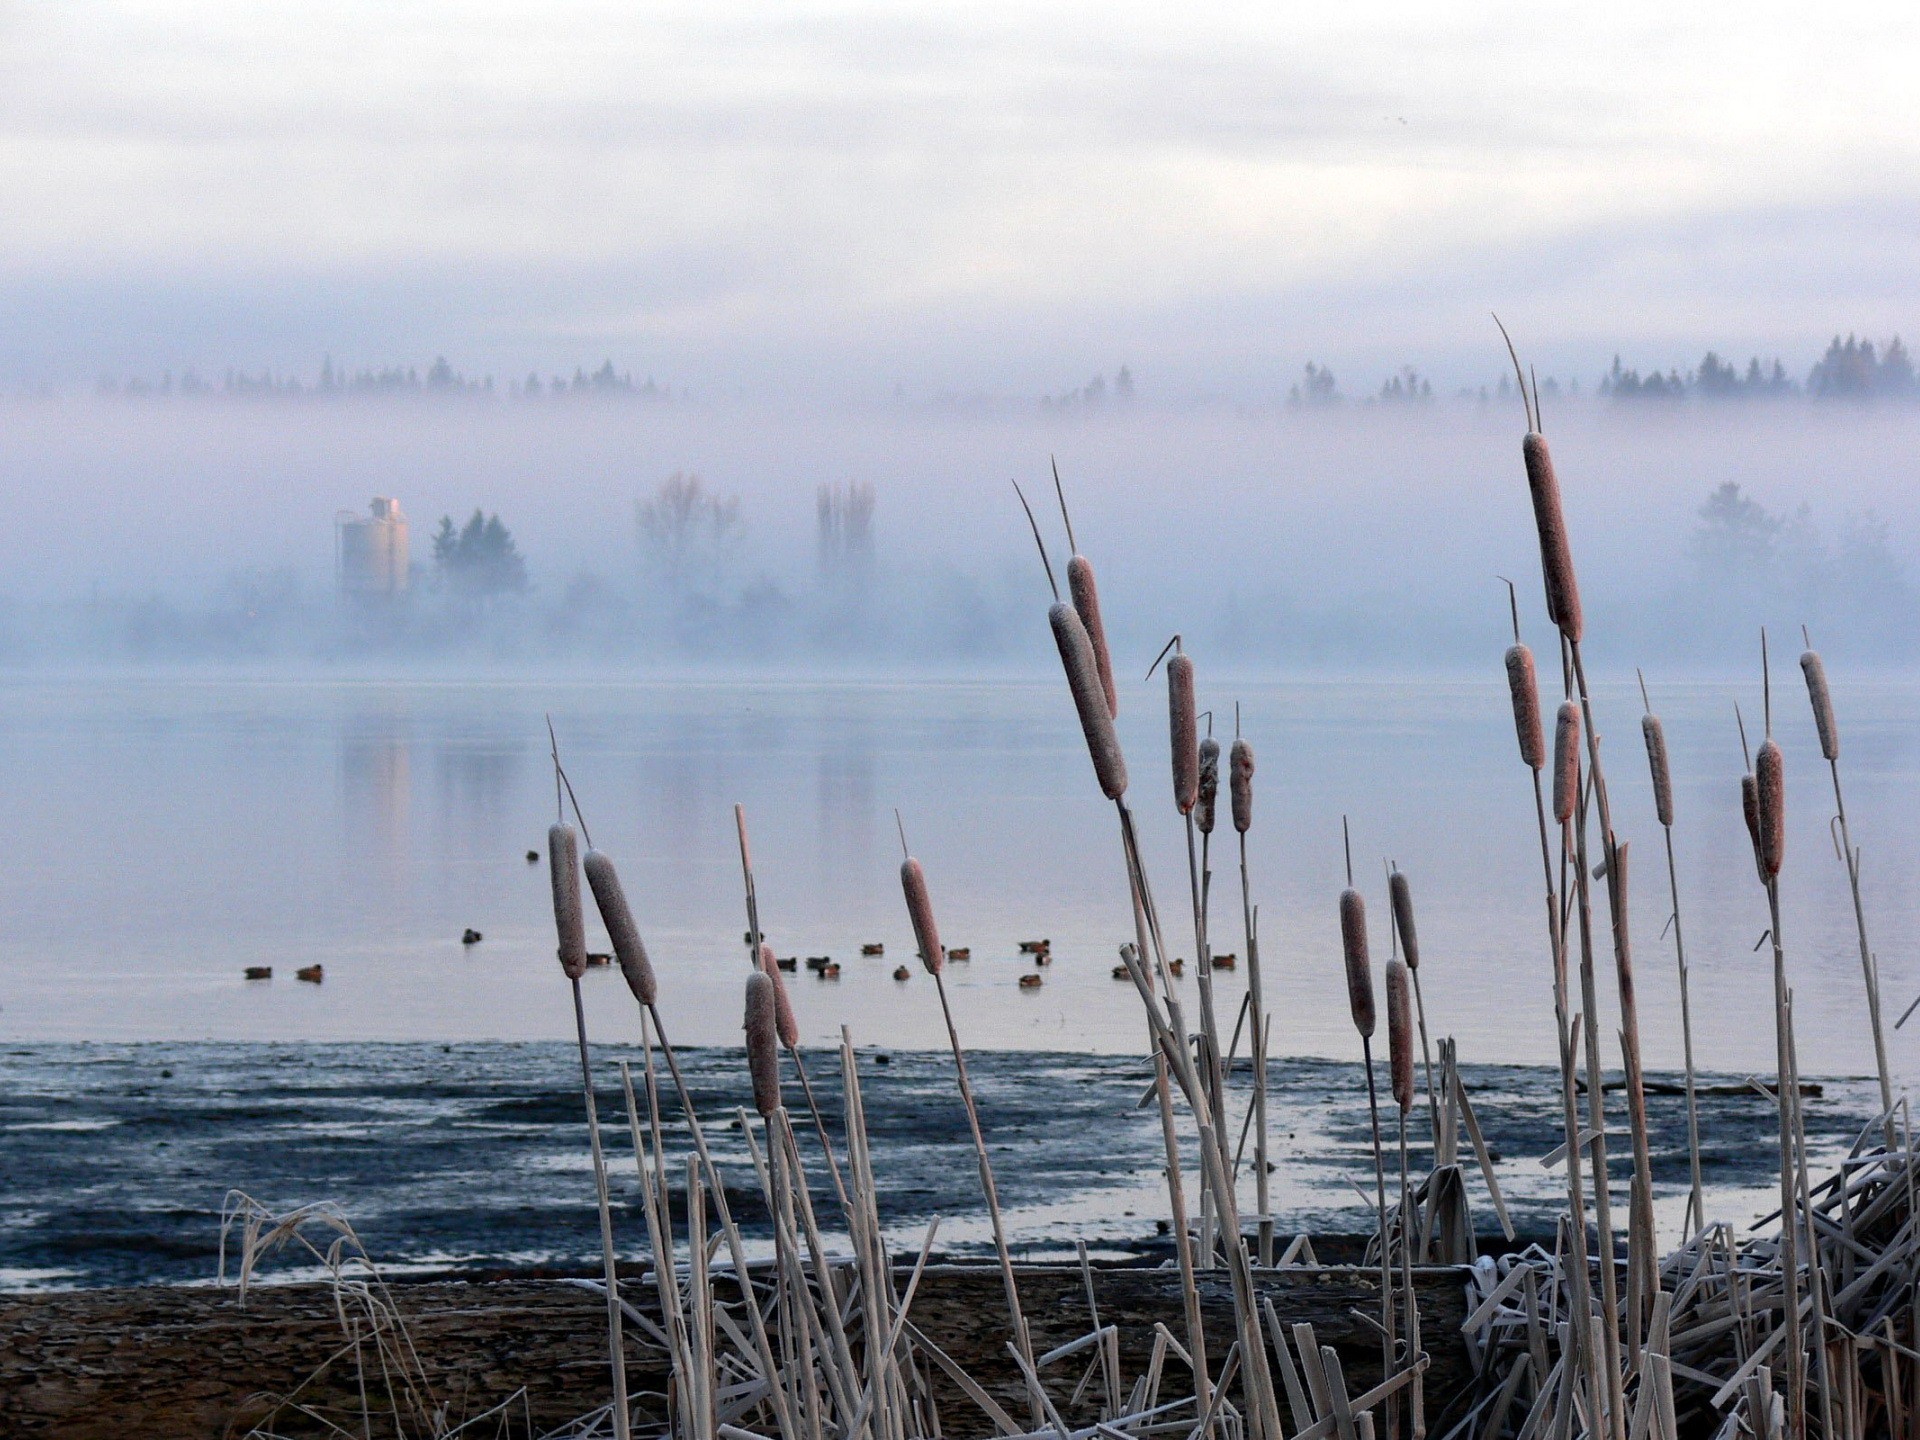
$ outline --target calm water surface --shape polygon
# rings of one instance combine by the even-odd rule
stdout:
[[[1130,1054],[1143,1044],[1137,997],[1109,974],[1130,928],[1112,808],[1100,800],[1064,691],[1057,683],[755,684],[15,679],[0,687],[0,754],[8,818],[0,843],[0,1040],[541,1040],[571,1033],[567,990],[554,965],[543,846],[554,803],[543,716],[551,714],[594,841],[617,859],[661,975],[663,1014],[679,1043],[732,1044],[738,1037],[744,922],[731,805],[747,805],[764,923],[778,952],[840,959],[838,982],[799,977],[795,998],[807,1036],[911,1048],[943,1043],[933,992],[917,968],[897,882],[896,806],[929,874],[948,944],[971,946],[973,960],[952,970],[962,1032],[975,1047]],[[1203,702],[1229,718],[1236,699],[1259,756],[1257,814],[1247,845],[1280,1055],[1353,1056],[1336,948],[1343,814],[1383,960],[1386,861],[1413,878],[1430,1024],[1478,1064],[1543,1063],[1553,1056],[1531,791],[1496,674],[1488,683],[1203,684]],[[1677,854],[1702,1065],[1725,1071],[1771,1068],[1773,1043],[1764,913],[1737,807],[1736,698],[1755,716],[1759,695],[1722,687],[1656,688],[1678,774]],[[1779,675],[1775,728],[1788,753],[1791,826],[1784,915],[1806,1073],[1859,1075],[1872,1066],[1846,879],[1827,832],[1832,797],[1795,669]],[[1865,855],[1867,911],[1894,1014],[1920,989],[1913,942],[1920,931],[1920,687],[1879,683],[1839,688],[1850,818]],[[1613,685],[1600,697],[1619,830],[1629,841],[1645,1043],[1654,1069],[1678,1064],[1679,1036],[1662,835],[1651,814],[1634,689]],[[1192,953],[1184,843],[1166,780],[1164,692],[1134,683],[1121,701],[1135,801],[1171,943]],[[1215,946],[1243,957],[1220,981],[1223,1008],[1238,1005],[1245,976],[1237,855],[1228,829],[1214,855]],[[634,1011],[616,972],[585,982],[595,1034],[630,1039]],[[1045,935],[1057,956],[1038,990],[1020,990],[1017,941]],[[1892,1038],[1896,1071],[1920,1075],[1920,1023]],[[319,963],[324,985],[295,983],[296,967]],[[275,967],[270,983],[241,978],[256,963]]]

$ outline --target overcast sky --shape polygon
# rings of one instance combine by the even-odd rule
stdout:
[[[1800,371],[1834,329],[1911,333],[1920,280],[1920,16],[1912,6],[1642,3],[1469,5],[675,4],[356,0],[301,6],[113,0],[0,0],[0,382],[237,366],[313,372],[325,352],[351,365],[448,359],[473,373],[563,369],[599,360],[707,392],[1040,394],[1130,362],[1149,394],[1260,396],[1318,356],[1364,381],[1409,360],[1452,384],[1497,375],[1486,312],[1497,307],[1545,370],[1595,374],[1617,348],[1638,365],[1687,365],[1706,347],[1781,354]]]

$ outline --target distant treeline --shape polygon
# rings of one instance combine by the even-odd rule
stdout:
[[[626,396],[647,400],[667,400],[672,393],[649,376],[638,383],[630,372],[617,371],[609,358],[591,372],[576,367],[571,378],[555,374],[544,379],[536,372],[497,385],[493,374],[474,377],[454,369],[445,357],[437,357],[425,371],[406,365],[352,370],[336,366],[329,355],[316,377],[228,369],[217,383],[189,368],[178,375],[166,371],[157,379],[101,377],[96,386],[102,395],[153,396],[196,396],[220,394],[251,397],[285,397],[355,395],[504,395],[529,398],[576,395]]]
[[[1897,335],[1881,344],[1853,335],[1834,336],[1823,355],[1800,378],[1778,357],[1751,356],[1742,363],[1710,348],[1694,367],[1639,370],[1617,354],[1598,380],[1584,387],[1579,378],[1538,377],[1539,392],[1548,399],[1591,396],[1614,402],[1741,401],[1803,398],[1854,401],[1918,399],[1920,387],[1911,355]],[[556,397],[598,396],[660,403],[677,397],[673,387],[620,370],[607,358],[595,369],[576,368],[570,376],[532,372],[519,379],[467,375],[439,356],[425,369],[397,365],[354,369],[337,365],[329,355],[315,376],[229,370],[216,382],[191,369],[153,379],[101,377],[96,387],[102,395],[145,397],[225,395],[243,397],[418,396],[461,395],[535,400]],[[1347,405],[1418,406],[1444,400],[1485,403],[1511,398],[1514,382],[1504,373],[1491,385],[1460,387],[1449,394],[1412,365],[1402,366],[1376,387],[1348,395],[1329,366],[1310,361],[1286,393],[1289,407],[1309,409]],[[1110,377],[1100,373],[1084,384],[1026,401],[942,394],[931,399],[936,409],[1035,405],[1049,415],[1128,409],[1142,396],[1133,370],[1123,363]]]
[[[1764,361],[1757,354],[1741,365],[1709,349],[1694,368],[1642,371],[1626,366],[1618,353],[1591,392],[1603,398],[1623,402],[1685,400],[1723,401],[1809,397],[1820,400],[1920,399],[1920,385],[1910,353],[1897,335],[1878,348],[1873,341],[1850,334],[1843,339],[1837,334],[1803,380],[1796,379],[1777,356]],[[1300,380],[1290,387],[1288,401],[1296,409],[1345,404],[1346,400],[1331,369],[1309,361]],[[1431,381],[1408,365],[1359,402],[1363,404],[1431,404],[1435,395]],[[1512,397],[1513,384],[1503,375],[1495,386],[1463,387],[1454,398],[1481,402]],[[1580,396],[1582,387],[1577,377],[1563,387],[1556,377],[1539,378],[1539,388],[1546,397]]]

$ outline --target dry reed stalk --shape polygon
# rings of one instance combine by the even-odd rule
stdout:
[[[1634,1165],[1634,1182],[1630,1197],[1630,1262],[1634,1268],[1630,1277],[1641,1305],[1651,1307],[1660,1288],[1651,1185],[1652,1176],[1644,1072],[1642,1067],[1637,1010],[1637,992],[1625,925],[1617,922],[1613,929],[1622,1032],[1623,1064]],[[1629,843],[1616,843],[1606,878],[1610,907],[1615,916],[1626,916],[1629,902]],[[1630,1302],[1633,1344],[1637,1356],[1643,1313]]]
[[[1384,1183],[1384,1162],[1371,1043],[1376,1026],[1376,1011],[1369,959],[1364,900],[1352,885],[1349,841],[1348,886],[1340,895],[1339,912],[1344,968],[1352,1020],[1362,1041],[1375,1165],[1382,1294],[1383,1376],[1392,1374],[1396,1360],[1397,1334],[1393,1290],[1393,1268]],[[1388,1434],[1397,1434],[1397,1402],[1389,1409]]]
[[[609,1192],[594,1093],[580,980],[586,971],[583,912],[581,906],[577,840],[572,826],[558,820],[549,830],[549,863],[560,963],[570,983],[602,1241],[604,1282],[608,1299],[608,1334],[616,1440],[629,1440],[630,1428],[622,1323]]]
[[[1188,1232],[1181,1159],[1174,1124],[1168,1067],[1164,1053],[1155,1049],[1155,1086],[1161,1118],[1162,1137],[1167,1159],[1166,1171],[1175,1248],[1181,1278],[1189,1354],[1196,1392],[1196,1403],[1204,1407],[1209,1404],[1211,1383],[1208,1372],[1206,1343],[1190,1236]]]
[[[1823,661],[1816,651],[1809,647],[1800,658],[1823,754],[1829,766],[1842,851],[1847,868],[1875,1054],[1888,1150],[1897,1149],[1898,1139],[1891,1116],[1895,1109],[1882,1020],[1877,958],[1870,947],[1860,886],[1860,852],[1852,845],[1839,772],[1840,738]]]
[[[1621,1356],[1621,1314],[1615,1253],[1616,1240],[1611,1223],[1610,1167],[1607,1154],[1604,1097],[1604,1078],[1597,1019],[1599,1009],[1594,950],[1585,804],[1576,759],[1573,789],[1582,799],[1563,826],[1563,834],[1571,831],[1574,887],[1580,949],[1579,956],[1585,1056],[1590,1162],[1593,1184],[1593,1201],[1600,1262],[1602,1383],[1605,1387],[1605,1418],[1613,1440],[1625,1440],[1626,1425]]]
[[[778,1032],[791,1057],[815,1133],[825,1158],[836,1193],[844,1212],[849,1197],[799,1045],[799,1031],[785,983],[765,942],[757,905],[757,890],[744,807],[736,802],[734,810],[748,925],[746,936],[749,963],[769,976],[775,993]]]
[[[1784,759],[1769,733],[1756,757],[1750,825],[1754,834],[1757,860],[1768,900],[1775,1000],[1781,1206],[1781,1262],[1785,1294],[1787,1417],[1789,1435],[1797,1438],[1805,1433],[1805,1351],[1799,1311],[1798,1235],[1799,1224],[1795,1163],[1797,1087],[1792,1084],[1789,1025],[1789,992],[1786,980],[1784,946],[1780,931],[1779,875],[1784,856]]]
[[[1419,950],[1409,883],[1404,873],[1394,868],[1389,875],[1389,895],[1392,920],[1411,980],[1417,1017],[1430,1117],[1430,1137],[1437,1164],[1440,1124],[1438,1101],[1434,1087],[1432,1058],[1419,975]]]
[[[1406,1365],[1415,1365],[1421,1353],[1419,1309],[1412,1276],[1412,1244],[1413,1208],[1408,1147],[1407,1117],[1413,1106],[1415,1089],[1410,987],[1411,965],[1398,958],[1389,961],[1385,971],[1391,1088],[1396,1103],[1400,1173],[1399,1239],[1401,1280],[1407,1342]],[[1417,1373],[1412,1384],[1410,1432],[1414,1440],[1420,1440],[1426,1433],[1423,1377]]]
[[[996,1186],[961,1043],[944,983],[944,967],[929,960],[956,1068],[957,1081],[974,1146],[984,1198],[988,1206],[1017,1353],[1031,1370],[1034,1358],[1027,1324],[1022,1310],[1010,1250],[1006,1240]],[[928,956],[943,955],[923,869],[915,858],[907,855],[900,870],[908,912],[926,962]],[[1037,1396],[1031,1420],[1037,1428],[1045,1419]]]
[[[1251,1116],[1255,1129],[1257,1228],[1260,1264],[1272,1265],[1274,1229],[1271,1204],[1268,1146],[1269,1064],[1269,1026],[1265,1018],[1261,960],[1256,913],[1252,904],[1246,833],[1251,826],[1254,759],[1251,743],[1237,736],[1230,751],[1231,794],[1238,842],[1243,914],[1243,932],[1249,960],[1248,1008],[1251,1023],[1254,1092]]]
[[[1663,830],[1669,883],[1670,919],[1675,941],[1683,1041],[1688,1132],[1690,1190],[1685,1228],[1687,1239],[1698,1234],[1705,1224],[1695,1066],[1691,1031],[1689,974],[1678,894],[1676,864],[1673,837],[1674,811],[1669,756],[1661,720],[1651,711],[1643,675],[1640,679],[1644,710],[1642,729],[1648,755],[1657,815]]]

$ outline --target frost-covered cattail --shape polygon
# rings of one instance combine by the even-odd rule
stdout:
[[[1400,959],[1391,959],[1385,969],[1391,1085],[1393,1096],[1403,1116],[1411,1110],[1414,1097],[1414,1056],[1413,1027],[1409,989],[1409,967]]]
[[[905,900],[923,964],[929,973],[938,974],[944,965],[945,951],[941,944],[923,868],[917,860],[910,857],[902,862],[900,872]]]
[[[1349,888],[1341,893],[1339,905],[1344,961],[1352,1018],[1363,1039],[1371,1038],[1376,1026],[1375,1000],[1371,982],[1364,900],[1357,890]]]
[[[1200,742],[1198,749],[1199,772],[1195,817],[1198,828],[1203,835],[1209,835],[1214,831],[1219,775],[1220,746],[1213,737],[1209,736]]]
[[[1578,706],[1571,700],[1562,702],[1557,714],[1554,750],[1553,811],[1556,821],[1563,824],[1571,818],[1577,802],[1579,787],[1579,770],[1580,718]]]
[[[1643,736],[1649,760],[1657,818],[1663,827],[1671,827],[1674,822],[1672,788],[1667,748],[1662,723],[1656,715],[1648,713],[1642,719]]]
[[[1519,749],[1523,762],[1536,772],[1544,767],[1546,756],[1539,704],[1534,656],[1527,646],[1517,643],[1508,649],[1505,658]]]
[[[627,902],[613,862],[605,853],[590,847],[584,859],[583,868],[623,975],[637,1001],[644,1006],[653,1006],[657,997],[657,986],[653,969]]]
[[[1229,779],[1232,816],[1235,830],[1244,834],[1251,826],[1253,799],[1252,782],[1255,766],[1253,749],[1249,741],[1241,737],[1236,737],[1229,750]]]
[[[1389,878],[1389,891],[1392,920],[1398,935],[1401,948],[1408,970],[1418,970],[1419,955],[1409,883],[1404,873],[1394,870]]]
[[[1805,676],[1820,742],[1823,759],[1837,761],[1840,751],[1839,736],[1823,661],[1817,651],[1809,649],[1800,656],[1800,664]]]
[[[776,1006],[772,983],[764,973],[757,970],[748,978],[745,995],[745,1024],[747,1056],[756,1110],[764,1117],[771,1116],[781,1105],[778,1063]]]
[[[583,911],[580,890],[577,838],[574,826],[559,821],[549,828],[549,866],[558,942],[557,955],[564,972],[570,980],[583,978],[587,968]]]
[[[1076,553],[1070,558],[1067,568],[1070,594],[1074,608],[1088,634],[1110,720],[1117,718],[1118,698],[1092,565],[1085,557]]]
[[[1750,772],[1742,776],[1741,789],[1743,817],[1751,840],[1756,868],[1762,883],[1768,879],[1762,855],[1762,848],[1757,778]]]
[[[1188,815],[1197,803],[1199,784],[1199,765],[1194,670],[1192,659],[1183,653],[1177,653],[1169,659],[1167,666],[1172,779],[1176,808],[1181,815]]]
[[[1127,787],[1126,767],[1089,634],[1074,606],[1058,601],[1050,608],[1049,619],[1101,790],[1107,799],[1120,799]]]
[[[1523,439],[1523,455],[1540,543],[1548,616],[1570,642],[1579,643],[1583,632],[1582,611],[1557,480],[1545,436],[1531,431]]]
[[[799,1042],[799,1031],[790,996],[771,946],[763,942],[760,947],[759,968],[772,984],[777,1035],[782,1045],[797,1049]]]
[[[1769,737],[1760,748],[1755,761],[1758,838],[1758,847],[1763,870],[1769,878],[1779,876],[1784,859],[1785,828],[1784,758],[1778,744]]]

